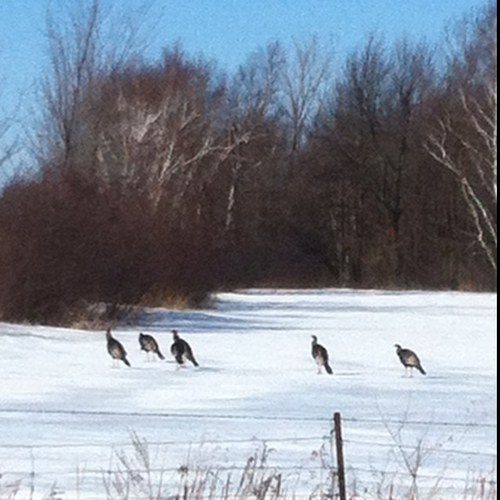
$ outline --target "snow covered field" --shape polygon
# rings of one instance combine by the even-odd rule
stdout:
[[[127,349],[132,367],[112,368],[103,331],[85,331],[0,323],[0,498],[25,499],[52,498],[147,498],[139,492],[159,486],[189,480],[195,467],[219,471],[221,479],[231,474],[235,481],[251,454],[267,452],[269,470],[278,470],[289,494],[310,494],[317,486],[328,492],[330,464],[336,464],[330,441],[333,412],[342,412],[347,488],[362,498],[388,498],[391,487],[395,498],[404,498],[412,483],[412,471],[422,498],[480,498],[481,486],[490,492],[492,485],[480,481],[496,479],[496,294],[328,290],[253,290],[219,295],[215,309],[202,311],[147,310],[136,325],[117,325],[112,333]],[[169,352],[173,327],[191,344],[201,366],[177,369]],[[428,376],[404,377],[404,369],[395,354],[395,342],[417,351]],[[334,375],[318,374],[310,352],[311,333],[329,350]],[[154,334],[166,356],[166,361],[147,361],[136,340],[139,332]],[[129,491],[119,495],[118,489],[128,487]]]

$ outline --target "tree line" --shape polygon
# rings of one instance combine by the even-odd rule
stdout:
[[[321,50],[316,39],[287,47],[276,40],[252,55],[233,74],[223,73],[213,63],[187,55],[179,44],[166,49],[159,61],[144,60],[127,37],[127,45],[106,41],[100,1],[95,0],[64,26],[49,18],[47,36],[50,65],[39,88],[39,118],[28,141],[34,168],[10,179],[0,193],[0,318],[17,321],[65,322],[82,303],[137,304],[198,303],[214,290],[255,286],[323,286],[488,290],[496,288],[496,4],[492,2],[455,26],[443,43],[448,49],[439,52],[424,43],[402,40],[389,46],[374,36],[340,62]]]

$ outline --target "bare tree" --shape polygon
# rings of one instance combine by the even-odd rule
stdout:
[[[91,136],[96,145],[96,155],[97,175],[108,185],[115,183],[139,189],[146,192],[151,202],[153,212],[157,211],[161,203],[166,202],[178,212],[190,208],[186,198],[190,194],[200,194],[205,184],[218,175],[221,165],[228,161],[229,156],[239,142],[248,140],[248,134],[245,130],[239,139],[232,129],[231,141],[226,139],[227,124],[222,116],[226,89],[211,66],[202,60],[190,60],[178,46],[165,52],[162,64],[148,65],[131,65],[114,72],[102,82],[96,92],[101,120],[93,125]],[[198,212],[202,211],[200,195],[197,197]],[[93,124],[91,115],[88,122]]]
[[[20,146],[16,131],[15,123],[15,119],[19,106],[8,105],[5,96],[5,91],[8,80],[4,76],[3,74],[0,74],[0,187],[2,180],[2,176],[8,177],[7,169],[11,160],[20,150]]]
[[[13,157],[19,149],[18,141],[12,136],[13,129],[12,124],[12,120],[6,116],[0,116],[0,182],[2,177],[2,170],[7,178],[7,168],[8,163]],[[2,113],[1,109],[0,113]]]
[[[143,35],[146,10],[142,7],[137,8],[133,22],[123,11],[114,14],[111,3],[106,0],[92,0],[85,5],[69,6],[63,2],[58,1],[51,3],[47,14],[46,29],[48,68],[41,82],[40,89],[42,108],[41,115],[36,128],[36,138],[33,142],[34,153],[42,164],[54,162],[64,166],[80,162],[82,157],[88,158],[89,143],[83,115],[89,116],[93,87],[102,75],[123,64],[147,45],[146,39]],[[99,119],[99,114],[95,113],[94,121]]]
[[[339,153],[358,195],[348,202],[359,199],[358,205],[374,201],[374,211],[369,217],[386,229],[377,236],[386,240],[382,242],[388,251],[382,258],[386,261],[392,260],[388,274],[399,280],[403,278],[405,255],[402,233],[404,228],[400,222],[411,200],[410,195],[413,191],[416,141],[416,128],[418,112],[424,101],[431,82],[432,64],[428,49],[421,45],[412,45],[405,40],[397,44],[390,53],[373,36],[368,41],[363,50],[354,54],[348,58],[343,76],[336,86],[335,97],[330,114],[330,123],[326,122],[326,126]]]
[[[493,270],[497,270],[497,223],[496,219],[497,205],[497,45],[496,36],[497,28],[496,7],[492,4],[473,21],[464,21],[459,32],[459,52],[454,54],[449,68],[449,79],[446,83],[445,91],[447,103],[425,145],[426,149],[433,159],[453,175],[458,183],[475,231],[475,237]]]
[[[313,118],[320,106],[322,94],[326,89],[326,85],[330,81],[332,57],[328,53],[324,56],[320,51],[317,39],[313,37],[307,44],[302,45],[294,43],[292,54],[281,69],[281,83],[283,95],[283,107],[289,129],[290,151],[294,154],[304,142],[307,125],[311,124]]]
[[[267,118],[274,119],[279,118],[281,112],[279,98],[280,98],[281,78],[286,62],[286,56],[283,46],[279,41],[269,43],[264,49],[257,51],[250,56],[245,64],[239,67],[232,84],[231,91],[231,108],[232,114],[238,121]]]
[[[61,24],[61,13],[56,17],[54,12],[49,11],[47,15],[47,33],[49,69],[41,84],[41,96],[44,103],[44,110],[38,130],[38,142],[42,144],[42,150],[36,152],[42,161],[52,159],[66,166],[72,158],[78,139],[78,131],[82,105],[86,92],[99,71],[98,62],[98,43],[101,15],[99,0],[93,0],[89,7],[80,12],[66,11],[67,24]]]
[[[271,42],[263,49],[252,54],[244,65],[240,66],[230,88],[229,116],[223,158],[226,169],[227,202],[225,209],[225,221],[224,226],[226,234],[233,233],[237,222],[237,200],[243,178],[252,183],[257,182],[261,189],[256,198],[248,200],[243,211],[253,205],[254,209],[264,203],[266,187],[273,183],[274,175],[280,169],[276,163],[273,169],[267,168],[275,157],[280,143],[279,123],[283,112],[280,99],[281,85],[281,77],[286,61],[285,51],[279,42]],[[260,178],[256,182],[259,173],[265,170],[266,179]],[[257,225],[261,222],[254,219],[252,225]],[[244,223],[249,229],[249,220]]]
[[[184,61],[179,51],[166,55],[163,67],[128,69],[114,74],[101,88],[100,102],[107,115],[97,126],[93,133],[97,145],[96,156],[99,167],[99,176],[109,183],[117,182],[141,188],[148,192],[155,211],[167,187],[177,183],[177,189],[169,189],[177,204],[192,181],[198,166],[214,149],[215,138],[208,118],[204,113],[208,92],[207,87],[208,73],[205,68]]]

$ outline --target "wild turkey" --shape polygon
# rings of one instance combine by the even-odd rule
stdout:
[[[185,361],[188,360],[193,363],[194,366],[199,366],[194,356],[191,348],[189,344],[184,340],[179,337],[177,330],[172,330],[173,338],[174,342],[171,346],[171,353],[174,357],[179,366],[184,365]]]
[[[318,368],[318,374],[321,373],[321,369],[323,366],[328,374],[333,374],[333,370],[329,364],[329,357],[326,348],[321,345],[317,343],[317,336],[312,335],[312,356],[315,360],[317,364]]]
[[[108,353],[110,354],[113,359],[113,366],[117,366],[119,365],[118,361],[120,360],[124,362],[127,366],[131,366],[129,362],[126,357],[127,353],[122,345],[119,341],[112,337],[110,328],[108,328],[106,332],[107,346]]]
[[[425,371],[421,365],[420,361],[416,353],[409,349],[403,348],[398,344],[395,344],[397,354],[401,362],[405,368],[405,375],[407,375],[408,369],[410,367],[410,376],[413,377],[413,367],[420,371],[423,375],[427,375]]]
[[[149,359],[149,353],[151,352],[156,354],[161,360],[165,359],[163,355],[160,350],[157,342],[153,336],[147,334],[139,333],[139,342],[141,349],[147,353],[148,361]]]

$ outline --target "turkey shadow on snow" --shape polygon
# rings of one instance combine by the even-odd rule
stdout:
[[[338,372],[334,370],[334,371],[333,375],[339,377],[358,377],[363,375],[363,373],[361,372]]]
[[[176,362],[176,361],[167,360],[166,363],[170,365],[177,365],[177,367],[176,371],[202,372],[211,372],[215,373],[224,371],[224,369],[210,366],[197,366],[197,367],[189,365],[185,365],[179,366]]]
[[[219,368],[208,366],[201,366],[196,368],[196,371],[209,372],[220,372],[225,371],[221,368]]]

